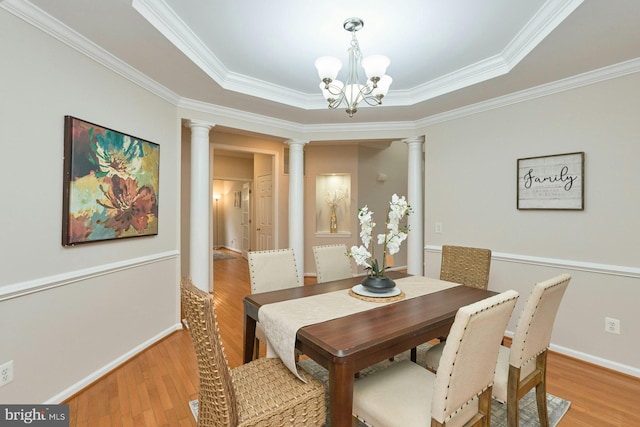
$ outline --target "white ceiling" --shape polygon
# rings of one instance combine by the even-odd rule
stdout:
[[[332,124],[366,122],[399,122],[414,121],[451,110],[640,58],[640,0],[405,0],[393,2],[386,0],[325,0],[318,2],[287,0],[33,0],[29,3],[19,0],[5,0],[0,4],[10,10],[17,10],[54,32],[70,32],[86,38],[85,50],[105,51],[171,92],[183,103],[227,107],[301,124]],[[392,59],[388,72],[394,80],[383,106],[363,108],[351,119],[344,112],[328,110],[318,88],[319,80],[314,67],[315,58],[324,55],[338,56],[346,64],[350,34],[342,28],[343,21],[352,15],[362,18],[365,24],[358,37],[364,55],[382,53]]]

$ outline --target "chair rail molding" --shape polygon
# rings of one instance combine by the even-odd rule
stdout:
[[[154,254],[142,257],[112,263],[69,272],[57,275],[44,277],[32,280],[4,286],[0,286],[0,302],[51,289],[72,284],[96,277],[111,274],[129,269],[173,259],[178,257],[179,251],[169,251],[162,253]]]
[[[492,252],[492,260],[497,261],[509,262],[567,269],[572,270],[611,275],[635,278],[640,278],[640,268],[634,267],[595,263],[561,259],[531,256],[526,255]],[[429,245],[425,245],[425,252],[441,253],[441,246]]]

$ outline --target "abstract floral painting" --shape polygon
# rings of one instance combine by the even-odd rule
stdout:
[[[158,235],[158,225],[159,145],[69,116],[65,116],[65,134],[62,244],[67,246],[83,243],[132,237]]]

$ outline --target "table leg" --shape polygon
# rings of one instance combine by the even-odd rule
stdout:
[[[344,364],[329,363],[329,389],[331,420],[331,425],[335,427],[352,427],[352,422],[353,392],[355,371],[353,364],[348,363]]]
[[[249,316],[245,315],[244,318],[244,335],[243,358],[243,363],[249,363],[253,358],[255,340],[256,320]]]

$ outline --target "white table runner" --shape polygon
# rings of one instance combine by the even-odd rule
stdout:
[[[264,329],[271,348],[282,360],[285,365],[300,379],[295,361],[295,344],[297,331],[302,327],[346,316],[352,314],[383,306],[395,302],[368,302],[349,296],[349,289],[264,305],[259,308],[258,319]],[[412,276],[395,280],[396,284],[406,295],[405,299],[413,298],[457,286],[458,284],[420,276]]]

